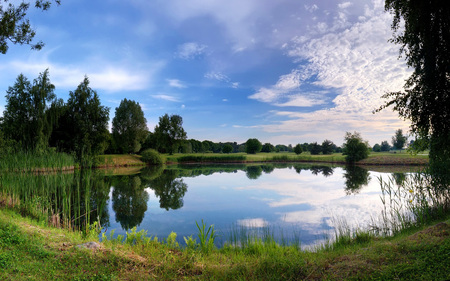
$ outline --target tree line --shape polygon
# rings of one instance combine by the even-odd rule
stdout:
[[[159,122],[152,133],[147,127],[147,122],[139,102],[123,99],[115,110],[115,115],[112,121],[112,132],[108,131],[109,113],[110,109],[102,105],[96,91],[91,88],[89,80],[86,76],[74,91],[70,91],[67,103],[55,96],[55,86],[51,83],[49,71],[46,70],[31,82],[22,73],[18,76],[13,86],[10,86],[6,92],[6,107],[0,122],[0,152],[13,153],[18,150],[45,153],[49,148],[74,155],[75,159],[84,165],[92,162],[93,157],[102,153],[113,154],[123,154],[138,153],[150,148],[162,153],[232,153],[245,152],[251,154],[262,152],[293,152],[297,154],[308,152],[313,155],[339,153],[344,152],[348,144],[339,147],[329,140],[325,140],[321,143],[314,142],[298,144],[294,147],[290,145],[262,143],[257,138],[250,138],[245,143],[201,141],[193,139],[187,139],[187,134],[183,127],[183,120],[181,116],[165,114],[159,118]],[[402,149],[407,139],[401,130],[397,130],[392,142],[397,149]],[[392,147],[385,141],[372,147],[374,151],[388,151]],[[368,147],[368,143],[362,140],[359,135],[353,136]]]

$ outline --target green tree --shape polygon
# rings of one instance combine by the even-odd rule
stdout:
[[[300,154],[303,152],[302,146],[301,144],[297,144],[294,148],[294,150],[295,154],[299,155]]]
[[[36,33],[34,29],[32,29],[29,21],[26,17],[27,11],[29,8],[30,4],[24,1],[17,5],[17,1],[4,0],[0,2],[0,53],[5,54],[8,50],[8,42],[10,43],[23,45],[24,44],[30,45],[32,49],[40,50],[44,46],[43,42],[32,43],[34,37]],[[51,1],[41,0],[36,0],[34,6],[38,9],[45,11],[51,7]],[[60,0],[53,1],[58,5],[60,4]]]
[[[317,155],[321,153],[322,152],[322,148],[321,145],[320,145],[316,142],[310,144],[309,150],[312,156],[313,155]]]
[[[255,154],[261,151],[262,147],[262,145],[260,141],[258,139],[254,138],[251,138],[247,140],[246,145],[246,153],[249,154]]]
[[[231,144],[225,144],[222,149],[222,152],[225,153],[231,153],[233,150],[233,148]]]
[[[377,152],[381,152],[381,148],[380,144],[376,143],[378,144],[376,144],[373,146],[372,151]]]
[[[321,146],[322,148],[322,152],[324,155],[331,154],[333,153],[334,149],[334,147],[336,147],[332,141],[328,140],[324,140]]]
[[[18,143],[20,147],[31,148],[33,137],[31,133],[31,125],[29,121],[31,119],[32,105],[31,84],[27,78],[21,73],[17,78],[15,84],[6,91],[6,103],[2,125],[6,139],[12,140]]]
[[[354,163],[368,157],[370,152],[370,148],[367,141],[363,140],[360,133],[356,132],[352,133],[346,132],[345,138],[345,142],[343,146],[343,155],[346,155],[346,162],[350,163]]]
[[[159,118],[159,122],[157,126],[155,126],[154,135],[156,141],[156,145],[159,152],[167,152],[171,155],[176,150],[181,142],[187,138],[186,132],[184,130],[182,126],[183,122],[181,116],[177,115],[170,115],[166,114]]]
[[[407,140],[407,136],[403,135],[403,133],[402,129],[397,129],[399,130],[396,130],[395,134],[392,138],[392,143],[394,148],[400,150],[405,146]]]
[[[35,150],[42,151],[47,148],[50,136],[52,131],[54,120],[53,111],[49,111],[49,102],[56,102],[56,97],[54,93],[55,86],[50,83],[48,70],[46,70],[38,75],[40,76],[34,80],[32,85],[22,73],[18,76],[13,87],[8,87],[6,98],[7,102],[6,109],[4,113],[4,118],[3,125],[6,137],[18,143],[22,150]]]
[[[388,151],[392,148],[391,147],[388,142],[389,141],[382,141],[381,146],[381,151],[384,152]]]
[[[107,147],[109,136],[108,126],[109,116],[109,108],[101,105],[97,92],[89,87],[89,80],[86,76],[73,93],[71,90],[66,106],[65,114],[63,115],[64,123],[69,125],[65,129],[64,136],[69,139],[64,140],[65,149],[69,152],[74,152],[76,159],[84,165],[89,163],[93,156],[103,153]]]
[[[264,152],[269,153],[275,150],[275,148],[272,144],[268,143],[265,143],[262,147],[261,152]]]
[[[141,146],[147,136],[148,129],[146,123],[147,123],[140,105],[134,101],[130,100],[124,99],[116,109],[115,116],[112,121],[112,134],[113,142],[120,153],[137,153],[141,148]]]
[[[392,42],[400,45],[400,52],[405,55],[406,63],[414,70],[404,85],[404,91],[388,93],[384,97],[389,101],[379,110],[392,105],[401,117],[411,120],[411,131],[422,139],[430,139],[430,165],[438,169],[445,169],[444,173],[448,173],[450,161],[450,125],[448,114],[450,111],[450,10],[447,1],[431,0],[425,1],[385,0],[385,10],[391,12],[394,16],[392,26],[394,32]]]

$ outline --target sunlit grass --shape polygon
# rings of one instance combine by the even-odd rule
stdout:
[[[57,152],[52,150],[50,150],[44,153],[28,152],[21,151],[13,153],[0,154],[0,171],[7,172],[45,172],[54,171],[73,170],[76,166],[74,158],[69,154]]]

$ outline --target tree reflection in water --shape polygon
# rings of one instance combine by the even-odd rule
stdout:
[[[175,170],[164,170],[164,172],[158,177],[154,179],[149,182],[149,187],[154,190],[156,196],[159,197],[160,207],[166,209],[166,210],[173,209],[173,210],[181,208],[183,205],[183,198],[187,190],[187,185],[181,178],[177,178],[179,173]]]
[[[370,175],[369,171],[363,168],[353,165],[348,165],[344,168],[345,172],[344,174],[345,182],[345,190],[348,195],[353,194],[359,193],[362,188],[362,187],[367,186],[370,180]]]
[[[113,183],[114,188],[112,194],[112,206],[116,216],[116,222],[120,222],[122,229],[128,230],[136,226],[139,226],[143,219],[145,212],[147,209],[147,202],[149,198],[149,195],[142,184],[141,180],[139,176],[123,176],[117,178]]]

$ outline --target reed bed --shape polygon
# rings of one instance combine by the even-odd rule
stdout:
[[[83,172],[79,171],[75,173],[62,173],[60,172],[44,175],[32,173],[4,173],[0,174],[0,197],[2,202],[12,202],[7,206],[16,210],[23,215],[31,217],[39,220],[48,222],[49,225],[77,230],[86,230],[95,221],[99,220],[97,213],[105,207],[107,197],[103,196],[98,197],[92,196],[99,192],[93,190],[95,182],[92,171],[88,170]]]
[[[20,151],[14,153],[0,154],[0,171],[5,172],[40,172],[61,171],[72,170],[76,168],[75,160],[71,155],[51,150],[43,153]]]

